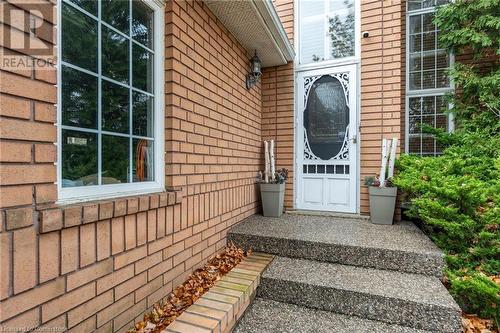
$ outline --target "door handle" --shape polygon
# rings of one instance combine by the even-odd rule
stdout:
[[[353,144],[356,144],[357,142],[357,136],[355,135],[353,136],[348,140],[352,141]]]

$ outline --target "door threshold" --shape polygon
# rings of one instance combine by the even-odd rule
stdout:
[[[286,210],[285,213],[299,215],[322,216],[326,216],[339,218],[346,219],[353,219],[367,221],[371,218],[369,215],[363,215],[356,213],[346,213],[326,211],[301,210]]]

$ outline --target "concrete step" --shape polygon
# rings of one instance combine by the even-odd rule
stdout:
[[[228,239],[245,248],[250,248],[256,251],[289,257],[300,258],[350,265],[392,270],[436,276],[441,277],[444,265],[443,254],[416,226],[409,222],[405,222],[395,225],[375,225],[360,219],[349,219],[324,216],[312,216],[292,214],[285,214],[279,218],[271,218],[255,215],[249,218],[232,228],[228,234]]]
[[[430,331],[420,330],[402,326],[389,324],[381,322],[350,316],[293,305],[260,298],[256,298],[246,311],[244,315],[233,331],[233,333],[331,333],[423,333]]]
[[[435,277],[384,270],[335,264],[301,259],[294,259],[277,256],[263,273],[257,295],[262,298],[328,311],[414,328],[439,332],[459,332],[461,323],[460,309],[439,279]]]

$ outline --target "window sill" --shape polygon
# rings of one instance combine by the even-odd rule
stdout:
[[[58,204],[36,207],[39,212],[40,229],[40,233],[50,232],[79,225],[123,216],[153,209],[177,204],[182,201],[182,191],[176,190],[135,196],[101,200],[75,204],[62,205]]]

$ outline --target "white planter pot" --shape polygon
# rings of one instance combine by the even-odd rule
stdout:
[[[393,224],[393,220],[396,200],[397,194],[397,187],[378,187],[370,186],[369,189],[370,213],[371,217],[371,222],[375,224],[383,224],[388,225]]]
[[[261,183],[260,186],[262,205],[263,211],[263,215],[269,217],[279,217],[283,214],[284,201],[285,183],[281,184],[271,184]]]

